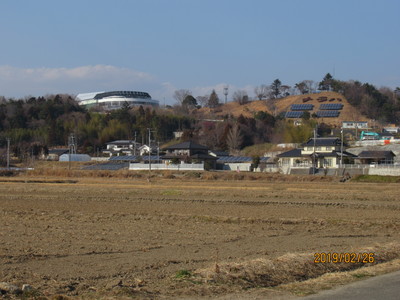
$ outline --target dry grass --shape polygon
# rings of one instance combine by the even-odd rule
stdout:
[[[282,285],[286,285],[286,289],[293,290],[288,284],[297,284],[300,282],[319,277],[325,274],[332,273],[344,272],[357,269],[363,269],[370,266],[389,262],[400,258],[400,243],[390,243],[390,244],[358,249],[350,249],[349,252],[364,253],[375,253],[375,263],[314,263],[314,253],[289,253],[274,259],[269,259],[261,258],[248,261],[231,263],[216,263],[214,266],[194,272],[194,279],[203,281],[207,283],[211,283],[240,286],[243,288],[268,287],[274,287]],[[372,276],[371,273],[361,271],[353,273],[355,278],[362,278],[365,273],[365,276]]]
[[[153,171],[149,174],[148,170],[138,171],[132,171],[125,169],[116,171],[98,170],[85,170],[81,169],[89,163],[72,163],[70,169],[67,163],[53,162],[37,162],[35,169],[26,172],[18,173],[14,172],[10,173],[4,173],[2,177],[13,177],[18,176],[23,177],[48,178],[52,177],[61,178],[104,178],[127,179],[145,179],[150,178],[157,179],[178,179],[179,181],[186,180],[226,181],[256,180],[270,182],[336,182],[340,180],[340,177],[328,176],[289,175],[275,173],[265,173],[239,172],[233,171],[229,172],[207,171],[200,171],[196,172],[190,171],[184,171],[176,172],[167,170],[161,171]]]
[[[355,281],[361,280],[380,275],[400,270],[400,259],[395,259],[384,263],[369,265],[351,271],[326,273],[319,277],[300,282],[293,282],[281,285],[276,288],[277,290],[286,291],[299,296],[314,294],[322,290],[328,290],[341,285],[345,285]]]
[[[340,125],[342,121],[350,120],[367,121],[368,119],[360,114],[357,109],[350,105],[344,96],[335,92],[326,91],[314,94],[296,95],[286,97],[281,99],[273,100],[257,100],[244,105],[240,105],[235,102],[230,102],[218,108],[218,111],[214,113],[217,117],[221,117],[230,114],[237,117],[241,114],[246,117],[254,117],[254,114],[259,111],[266,111],[272,115],[281,113],[288,110],[292,104],[303,104],[302,98],[311,98],[312,100],[306,103],[314,104],[314,109],[311,113],[318,111],[320,104],[327,102],[318,103],[317,98],[323,96],[329,98],[327,99],[338,98],[343,100],[340,102],[336,101],[328,103],[343,103],[344,105],[338,118],[327,118],[323,119],[324,123],[335,125]],[[199,112],[200,114],[207,115],[214,114],[209,108],[202,108]],[[275,106],[277,110],[271,110]]]

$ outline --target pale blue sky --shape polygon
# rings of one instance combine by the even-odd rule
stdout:
[[[229,84],[230,97],[236,89],[246,89],[252,97],[254,87],[263,84],[269,84],[278,77],[284,84],[293,85],[302,80],[320,81],[328,71],[339,80],[352,79],[393,88],[400,85],[400,33],[400,1],[396,0],[304,0],[300,1],[292,0],[271,1],[265,0],[141,0],[116,0],[112,1],[94,0],[67,1],[41,0],[32,1],[2,0],[0,4],[1,17],[0,22],[0,95],[11,97],[37,96],[52,93],[73,93],[112,90],[134,90],[147,91],[156,99],[173,104],[172,94],[175,89],[190,89],[195,96],[209,94],[214,87],[222,98],[222,87]]]

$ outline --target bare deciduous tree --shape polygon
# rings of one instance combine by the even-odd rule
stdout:
[[[302,94],[306,94],[309,93],[308,87],[307,86],[305,82],[306,81],[302,81],[300,82],[295,84],[295,88]]]
[[[230,130],[227,136],[226,142],[229,149],[232,154],[237,154],[237,153],[240,149],[241,146],[243,142],[243,136],[241,132],[240,128],[238,124],[235,124]]]
[[[189,90],[184,89],[180,89],[175,91],[173,97],[175,98],[179,105],[183,105],[182,104],[184,100],[187,96],[191,96],[192,94],[193,93]]]
[[[235,91],[232,97],[234,101],[239,103],[241,105],[248,103],[249,99],[246,91],[244,90],[239,90]]]
[[[269,95],[270,89],[268,86],[263,84],[264,85],[262,85],[255,87],[254,91],[256,96],[259,100],[261,100],[265,98]]]
[[[199,96],[196,98],[199,105],[203,106],[201,107],[206,107],[208,104],[208,100],[209,102],[210,95],[205,95],[203,96]]]
[[[287,85],[281,85],[281,96],[282,94],[285,98],[286,97],[290,95],[290,91],[291,87]]]

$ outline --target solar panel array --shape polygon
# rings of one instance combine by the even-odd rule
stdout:
[[[113,156],[108,160],[113,161],[133,161],[140,160],[141,156]]]
[[[114,156],[110,157],[109,161],[126,161],[130,162],[135,161],[147,161],[149,160],[149,156],[148,155],[138,156],[140,155],[133,156],[135,155],[131,155],[129,156]],[[150,156],[150,160],[153,161],[157,161],[160,159],[162,159],[162,157],[156,156],[152,155],[154,156]]]
[[[304,112],[302,111],[288,111],[287,113],[286,111],[285,117],[288,118],[301,118]]]
[[[304,111],[313,110],[314,106],[313,104],[292,104],[291,106],[291,110],[294,111]]]
[[[343,108],[343,104],[339,103],[324,103],[326,104],[321,104],[320,106],[320,110],[341,110]]]
[[[239,156],[222,156],[218,158],[217,163],[243,163],[250,162],[250,164],[253,160],[253,158],[251,157]],[[268,157],[260,157],[260,162],[264,162],[268,160],[270,158]]]
[[[97,164],[93,165],[84,167],[83,169],[86,170],[119,170],[124,168],[128,168],[129,164],[130,163],[113,163],[107,162],[109,163]]]
[[[335,110],[328,110],[324,111],[319,111],[316,113],[317,117],[321,118],[326,117],[338,117],[340,113],[339,111]]]

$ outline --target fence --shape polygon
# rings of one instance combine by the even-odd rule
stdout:
[[[157,163],[151,164],[151,170],[178,170],[176,171],[182,170],[180,171],[188,170],[192,170],[203,171],[204,169],[204,163],[196,164],[173,164]],[[129,168],[129,170],[148,170],[150,169],[150,165],[149,164],[137,163],[130,163]]]
[[[343,163],[342,168],[351,169],[356,169],[371,168],[375,168],[388,169],[386,168],[395,169],[400,169],[400,165],[388,164],[344,164]]]
[[[370,146],[386,145],[391,144],[398,144],[400,143],[400,139],[391,139],[389,140],[367,140],[351,142],[350,144],[354,147]]]

